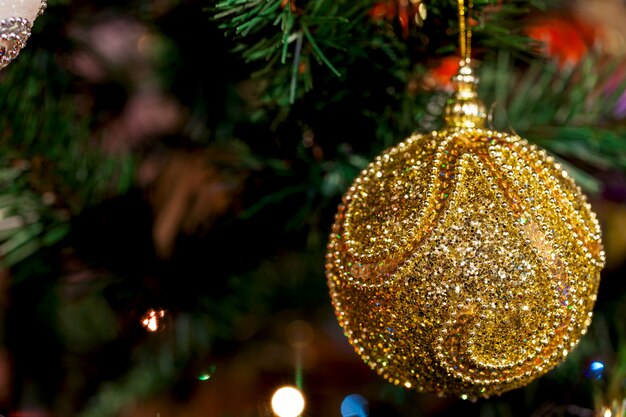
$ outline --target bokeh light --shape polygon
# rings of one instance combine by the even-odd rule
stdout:
[[[164,322],[163,320],[165,316],[165,310],[159,309],[160,310],[150,309],[142,316],[141,321],[142,326],[149,332],[156,332],[160,330],[164,327]]]
[[[304,409],[305,403],[304,397],[300,391],[297,388],[289,386],[285,386],[278,389],[274,394],[271,401],[272,411],[279,417],[296,417],[300,415]]]
[[[197,379],[202,382],[207,381],[213,376],[217,368],[215,364],[214,364],[206,368],[206,367],[201,370],[197,375]]]
[[[601,378],[602,378],[605,367],[604,363],[603,363],[599,361],[593,361],[595,362],[591,362],[586,371],[585,374],[586,377],[592,380],[597,380]]]
[[[366,398],[358,394],[352,394],[345,397],[341,405],[341,413],[342,417],[369,417],[369,404]]]

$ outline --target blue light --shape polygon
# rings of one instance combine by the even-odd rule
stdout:
[[[341,405],[341,411],[342,417],[369,417],[369,404],[367,400],[362,396],[358,394],[353,394],[346,396]]]
[[[586,377],[593,380],[597,380],[603,377],[602,376],[605,366],[602,362],[597,361],[593,361],[589,366],[586,372],[585,373]]]
[[[600,371],[604,370],[604,364],[600,362],[592,362],[590,366],[590,370],[595,371]]]

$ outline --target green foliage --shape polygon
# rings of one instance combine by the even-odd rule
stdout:
[[[0,84],[0,148],[11,150],[1,157],[12,159],[24,159],[37,164],[39,178],[30,178],[40,190],[60,193],[64,205],[75,213],[89,205],[127,189],[133,182],[133,161],[125,155],[105,155],[94,146],[89,116],[77,112],[75,98],[71,93],[71,77],[58,64],[55,55],[49,51],[35,50],[26,50],[8,67]]]
[[[374,0],[355,2],[347,0],[291,1],[275,0],[224,0],[216,3],[214,18],[221,22],[220,28],[235,38],[237,43],[233,52],[239,54],[248,62],[260,62],[263,67],[253,75],[267,82],[264,98],[265,103],[285,106],[311,89],[315,83],[327,89],[326,80],[331,74],[348,81],[350,71],[368,71],[372,68],[383,68],[403,81],[409,80],[415,63],[423,63],[435,55],[454,54],[457,39],[450,35],[457,32],[458,23],[455,1],[429,2],[427,6],[429,16],[423,28],[414,28],[411,37],[403,41],[399,39],[397,27],[385,20],[372,18],[370,11],[378,2]],[[477,38],[487,51],[504,49],[518,53],[529,53],[531,46],[516,20],[529,12],[530,8],[544,5],[541,1],[513,1],[494,7],[497,2],[493,0],[474,1],[479,24],[475,29]]]
[[[134,181],[134,161],[129,155],[104,155],[91,144],[92,137],[87,116],[78,114],[73,96],[69,94],[71,88],[69,76],[58,66],[54,53],[38,50],[25,50],[5,72],[0,87],[0,156],[0,252],[3,266],[10,266],[24,259],[42,247],[53,245],[63,238],[69,230],[67,222],[72,214],[76,214],[90,205],[128,189]]]
[[[43,201],[41,196],[29,190],[24,169],[19,167],[0,168],[0,268],[13,265],[25,259],[43,247],[51,245],[59,241],[68,232],[68,225],[47,205]],[[0,157],[0,165],[8,162],[7,158]]]
[[[508,54],[500,53],[495,65],[487,63],[482,67],[482,78],[481,93],[486,102],[494,102],[506,110],[508,121],[516,130],[525,131],[531,130],[536,126],[597,126],[613,118],[613,112],[620,96],[626,87],[626,79],[619,84],[609,87],[613,82],[620,61],[606,62],[593,55],[586,56],[576,65],[565,66],[561,69],[554,61],[534,60],[527,66],[520,66],[518,62],[510,62]],[[496,127],[507,128],[502,121],[497,121]]]
[[[124,407],[139,399],[146,398],[170,386],[182,377],[185,366],[200,353],[208,354],[208,341],[204,336],[208,335],[206,317],[190,314],[185,314],[177,317],[175,322],[170,322],[162,334],[156,334],[151,341],[144,341],[133,353],[134,365],[123,377],[105,384],[79,417],[116,417]]]

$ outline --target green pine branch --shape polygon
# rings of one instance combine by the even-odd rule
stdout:
[[[94,145],[87,116],[78,114],[71,88],[69,75],[60,68],[52,51],[26,50],[5,70],[0,87],[0,184],[0,259],[4,267],[11,266],[26,258],[40,248],[54,244],[69,231],[68,219],[89,206],[128,189],[134,181],[134,162],[132,157],[124,155],[105,155]]]
[[[267,83],[264,99],[265,104],[283,106],[293,102],[316,85],[326,89],[326,79],[333,75],[349,83],[350,71],[366,71],[381,67],[405,80],[410,78],[414,65],[438,55],[454,54],[456,47],[458,21],[455,1],[427,2],[429,16],[423,28],[413,28],[411,37],[405,40],[400,37],[397,23],[371,18],[370,11],[380,1],[370,0],[355,3],[347,0],[319,0],[315,1],[277,0],[222,0],[215,5],[213,17],[224,31],[235,39],[236,45],[233,52],[239,55],[254,68],[260,68],[253,74]],[[511,1],[498,6],[495,0],[475,1],[475,15],[478,24],[475,28],[477,43],[481,43],[483,51],[503,49],[517,53],[529,53],[533,46],[522,33],[519,19],[544,3],[540,1]]]

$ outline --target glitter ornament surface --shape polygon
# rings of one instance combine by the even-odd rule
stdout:
[[[475,128],[457,127],[422,135],[418,133],[380,155],[355,180],[339,208],[328,247],[326,270],[329,287],[339,321],[355,350],[372,369],[392,383],[420,391],[471,398],[486,397],[523,386],[558,365],[575,346],[590,324],[604,258],[599,225],[584,195],[565,170],[547,153],[517,136]]]

